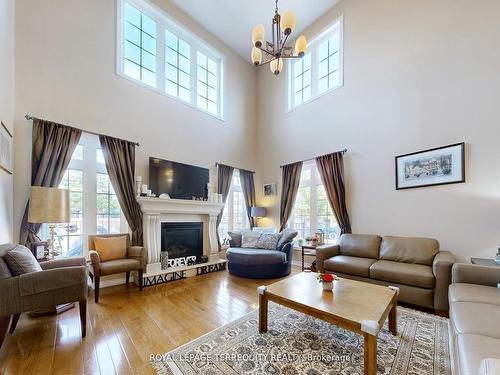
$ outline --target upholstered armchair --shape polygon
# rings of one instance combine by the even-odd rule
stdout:
[[[86,336],[86,305],[88,290],[88,271],[84,257],[59,259],[40,263],[41,270],[14,276],[4,258],[9,251],[23,247],[19,245],[5,244],[0,246],[0,347],[10,322],[10,334],[14,332],[21,313],[51,308],[57,305],[75,302],[79,302],[80,318],[82,338]]]
[[[95,295],[95,302],[98,303],[99,297],[100,277],[120,273],[126,273],[126,284],[129,285],[130,275],[131,271],[136,271],[138,275],[139,289],[142,290],[143,284],[143,273],[146,261],[145,248],[140,246],[130,246],[130,236],[127,234],[108,234],[104,235],[93,235],[89,236],[89,253],[91,260],[91,272],[94,283]]]

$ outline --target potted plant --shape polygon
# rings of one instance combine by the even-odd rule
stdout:
[[[334,290],[333,289],[333,283],[336,277],[332,274],[324,273],[319,273],[317,277],[318,280],[322,285],[323,290],[330,291]]]

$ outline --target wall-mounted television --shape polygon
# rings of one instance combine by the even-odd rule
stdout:
[[[152,192],[158,196],[164,193],[169,194],[170,198],[177,199],[192,199],[192,197],[201,198],[207,198],[207,184],[209,181],[209,169],[151,157],[149,159],[149,185]]]

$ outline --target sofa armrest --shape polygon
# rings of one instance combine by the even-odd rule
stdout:
[[[139,260],[141,264],[141,267],[144,267],[145,263],[146,263],[145,258],[145,248],[141,246],[130,246],[128,250],[128,258]]]
[[[72,267],[81,266],[85,266],[86,262],[84,257],[73,257],[69,258],[64,258],[46,261],[45,262],[41,262],[40,265],[43,270],[47,270],[57,268]]]
[[[316,249],[316,265],[318,272],[323,272],[325,271],[324,266],[324,261],[339,254],[339,245],[324,245],[322,246],[318,246]]]
[[[286,258],[287,262],[291,263],[293,258],[293,244],[292,242],[288,242],[283,245],[281,249],[281,252],[283,252],[286,254]]]
[[[90,264],[92,271],[92,273],[94,277],[98,277],[100,274],[100,263],[101,263],[99,254],[95,250],[91,250],[90,249],[89,254],[91,260],[91,264]]]
[[[471,264],[459,263],[455,263],[452,268],[452,283],[465,283],[482,285],[486,286],[497,287],[497,284],[500,283],[500,267],[494,266],[484,266]]]
[[[82,284],[84,291],[87,287],[87,279],[88,271],[86,266],[79,266],[75,267],[68,267],[52,269],[19,275],[19,296],[27,296],[65,288]]]
[[[20,276],[12,277],[0,281],[0,316],[10,315],[17,312],[17,308],[20,304],[19,286],[19,282]]]
[[[500,375],[500,359],[494,358],[486,358],[481,361],[480,366],[479,375]]]
[[[451,252],[447,251],[441,251],[435,256],[432,267],[435,279],[434,300],[434,310],[446,311],[449,309],[448,292],[449,285],[451,284],[451,271],[452,267],[455,262],[455,259]]]

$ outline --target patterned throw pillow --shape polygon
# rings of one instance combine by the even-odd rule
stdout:
[[[242,234],[242,240],[241,247],[244,248],[256,248],[256,245],[261,235],[261,233],[257,231],[245,230]]]
[[[259,249],[273,250],[277,250],[278,243],[281,237],[281,233],[275,234],[271,234],[263,233],[259,238],[255,247]]]
[[[29,249],[18,244],[15,248],[9,251],[5,254],[4,259],[10,271],[13,276],[17,276],[28,273],[37,272],[42,270],[38,262],[32,253]]]

